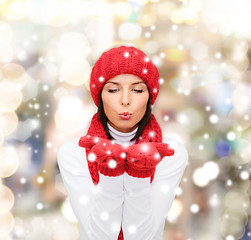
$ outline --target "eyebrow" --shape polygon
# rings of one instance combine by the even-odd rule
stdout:
[[[131,85],[135,85],[143,83],[145,84],[145,82],[143,81],[139,81],[141,82],[136,82],[131,84]],[[111,83],[116,85],[120,85],[120,83],[116,82],[106,82],[105,84]]]

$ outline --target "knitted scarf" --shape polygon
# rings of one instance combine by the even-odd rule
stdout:
[[[160,127],[155,118],[153,114],[151,114],[150,120],[144,129],[141,136],[137,139],[136,140],[135,144],[146,142],[162,142],[162,133]],[[97,116],[97,113],[95,113],[91,121],[90,126],[87,132],[87,135],[104,138],[104,139],[108,139],[102,124],[99,120]],[[99,181],[99,175],[97,167],[97,163],[94,161],[89,161],[88,158],[89,151],[90,150],[86,149],[86,158],[88,163],[88,167],[92,180],[95,185],[97,185]],[[121,230],[119,236],[118,235],[118,240],[123,240],[123,234],[122,227],[121,225]],[[151,177],[151,183],[154,177],[154,173]]]

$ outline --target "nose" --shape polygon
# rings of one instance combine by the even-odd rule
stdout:
[[[121,102],[121,104],[125,106],[130,105],[130,100],[131,102],[130,98],[130,95],[128,91],[122,91]]]

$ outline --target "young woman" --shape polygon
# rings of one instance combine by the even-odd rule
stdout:
[[[58,163],[65,187],[74,212],[78,220],[81,240],[163,240],[163,234],[165,219],[175,196],[175,189],[179,184],[187,164],[188,158],[187,151],[183,145],[168,138],[162,138],[161,130],[151,110],[159,91],[159,73],[152,61],[140,50],[134,47],[120,46],[104,52],[93,67],[90,80],[90,89],[92,97],[98,109],[97,113],[93,116],[86,135],[66,142],[58,150]]]

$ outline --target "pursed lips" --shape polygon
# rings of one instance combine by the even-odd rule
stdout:
[[[131,113],[127,112],[123,112],[118,115],[123,115],[127,116],[128,115],[133,115]]]

